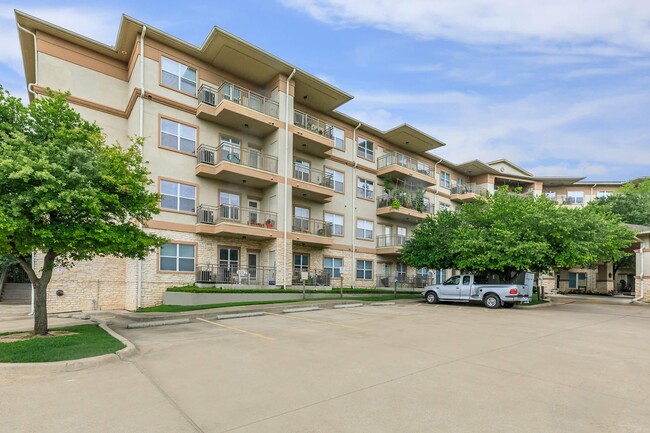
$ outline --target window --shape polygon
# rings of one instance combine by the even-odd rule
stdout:
[[[359,137],[358,142],[358,156],[370,160],[374,160],[374,143],[368,140]]]
[[[436,273],[436,284],[441,284],[446,280],[447,276],[447,270],[445,269],[437,269],[435,275]]]
[[[297,179],[308,182],[310,182],[310,162],[298,159],[296,159],[294,163],[294,178]]]
[[[184,272],[194,272],[195,254],[195,249],[194,245],[171,243],[167,243],[160,248],[160,256],[159,268],[161,271]]]
[[[556,200],[556,192],[554,191],[549,191],[545,192],[545,195],[549,200],[554,201]]]
[[[219,248],[219,264],[221,268],[228,269],[237,269],[239,262],[239,249],[235,248]]]
[[[416,275],[422,277],[427,277],[428,275],[428,269],[425,267],[421,268],[418,268],[416,271]]]
[[[160,186],[161,200],[160,207],[164,209],[177,211],[194,213],[196,210],[196,188],[195,186],[164,180],[160,180]]]
[[[325,222],[332,223],[332,230],[333,230],[332,234],[336,236],[343,236],[343,232],[344,218],[342,215],[335,214],[326,212],[324,215]]]
[[[303,254],[295,254],[294,257],[294,269],[299,272],[301,271],[305,272],[308,271],[309,267],[309,255]]]
[[[358,178],[358,189],[357,196],[364,199],[373,200],[374,196],[374,182],[364,179]]]
[[[331,276],[335,278],[341,278],[341,270],[343,262],[343,258],[324,257],[324,270],[330,273]]]
[[[567,204],[583,204],[584,202],[584,192],[582,191],[568,191]]]
[[[441,212],[446,211],[450,211],[450,206],[449,204],[441,203],[439,205],[439,209]]]
[[[221,137],[220,142],[221,142],[220,146],[221,152],[220,161],[226,161],[237,164],[241,164],[241,144],[240,140],[228,137]]]
[[[396,244],[397,246],[401,246],[405,243],[407,235],[407,228],[405,227],[398,226],[397,229],[397,235]]]
[[[344,173],[329,168],[325,168],[324,173],[332,177],[334,190],[343,193],[344,191]]]
[[[309,224],[310,212],[309,208],[295,207],[294,210],[294,215],[293,232],[309,232],[310,230]]]
[[[599,198],[604,197],[608,197],[612,195],[612,192],[610,191],[598,191],[597,193],[597,197]]]
[[[450,174],[446,172],[442,171],[441,170],[440,177],[440,186],[447,188],[450,188],[451,184],[451,181]]]
[[[372,261],[362,260],[357,260],[357,264],[356,277],[358,279],[363,279],[368,280],[372,279]]]
[[[167,58],[163,56],[161,59],[162,65],[162,84],[169,87],[194,95],[196,94],[196,69],[187,66],[183,64]]]
[[[407,265],[402,263],[397,263],[397,271],[396,269],[397,274],[396,277],[398,281],[405,281],[407,274]]]
[[[160,146],[163,147],[188,153],[195,154],[197,135],[197,129],[193,127],[164,118],[161,118],[161,122],[160,129],[161,133],[160,140]]]
[[[220,192],[219,197],[220,213],[220,217],[226,219],[239,220],[240,208],[240,197],[238,194],[234,194],[225,192]]]
[[[335,148],[342,150],[344,150],[345,146],[345,144],[344,131],[341,129],[336,127],[332,127],[332,131],[334,140],[334,144]]]
[[[372,240],[373,238],[373,222],[368,220],[358,219],[357,222],[357,238]]]
[[[579,273],[569,272],[569,289],[586,290],[586,273]]]

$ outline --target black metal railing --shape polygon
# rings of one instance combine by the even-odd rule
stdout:
[[[205,264],[197,266],[196,277],[196,283],[203,283],[227,284],[242,285],[276,285],[276,271],[275,267],[254,266],[224,265],[219,265]]]
[[[222,222],[232,222],[244,225],[270,229],[277,229],[277,213],[264,211],[254,208],[248,208],[239,206],[227,205],[213,206],[201,204],[198,209],[197,219],[199,224],[211,224],[215,225]]]
[[[417,199],[414,197],[397,193],[397,194],[377,196],[377,209],[390,208],[398,209],[402,207],[416,210],[422,213],[435,213],[432,205],[428,200],[421,203],[417,203]]]
[[[461,184],[453,183],[451,189],[451,194],[467,194],[471,193],[478,194],[482,194],[486,192],[487,188],[483,187],[479,187],[475,185],[465,184]]]
[[[294,172],[293,177],[295,179],[318,185],[330,188],[334,188],[334,180],[332,175],[306,165],[298,163],[294,164]]]
[[[406,235],[390,234],[392,235],[378,235],[376,238],[376,248],[396,247],[402,247],[408,238]]]
[[[227,142],[223,142],[217,147],[204,144],[199,146],[197,154],[197,161],[202,164],[215,165],[223,161],[258,169],[274,173],[278,173],[278,157],[267,155],[259,151],[248,149],[243,149],[238,145]]]
[[[217,88],[204,84],[199,88],[199,103],[204,103],[213,106],[217,105],[224,100],[230,101],[278,119],[279,117],[279,103],[264,96],[223,80],[222,85]]]
[[[434,284],[434,278],[422,275],[411,276],[401,275],[396,277],[393,275],[382,275],[380,274],[376,276],[376,286],[379,288],[395,288],[395,280],[399,283],[397,288],[410,289],[419,289]]]
[[[377,159],[377,168],[380,169],[392,165],[396,165],[404,167],[429,177],[433,180],[435,180],[435,171],[432,165],[418,160],[398,152],[391,152],[383,155]]]
[[[303,285],[303,279],[306,286],[331,286],[331,282],[332,278],[330,270],[312,269],[307,269],[300,267],[295,267],[292,276],[292,285],[295,286]]]
[[[327,237],[331,237],[333,233],[333,224],[325,221],[308,218],[294,216],[293,219],[292,231],[295,233],[305,233],[314,235]]]
[[[322,120],[303,112],[298,110],[294,110],[294,125],[317,134],[333,140],[333,130],[332,125],[328,124]]]

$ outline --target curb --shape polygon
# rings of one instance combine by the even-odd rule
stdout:
[[[52,374],[77,371],[114,363],[127,359],[135,355],[138,351],[135,345],[127,339],[110,328],[104,323],[98,323],[99,326],[110,335],[123,343],[126,347],[114,353],[107,354],[91,357],[72,360],[49,362],[21,363],[0,363],[0,375],[10,374],[23,375],[35,375]]]
[[[307,312],[321,310],[321,308],[317,307],[299,307],[297,308],[291,308],[282,310],[283,313],[292,313]]]
[[[190,318],[179,318],[177,319],[159,320],[140,322],[134,322],[127,324],[126,329],[133,329],[153,327],[162,326],[182,324],[190,323]]]
[[[365,305],[362,303],[349,303],[347,304],[338,304],[333,306],[334,309],[353,308],[359,307],[363,307]]]

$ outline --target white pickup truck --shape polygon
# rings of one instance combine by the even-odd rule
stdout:
[[[443,283],[425,287],[422,295],[427,303],[434,304],[440,301],[463,302],[481,302],[488,308],[493,309],[503,307],[509,308],[518,303],[527,303],[531,301],[534,281],[534,273],[527,272],[520,274],[514,283],[504,284],[500,283],[496,277],[492,276],[467,274],[457,275],[448,279]]]

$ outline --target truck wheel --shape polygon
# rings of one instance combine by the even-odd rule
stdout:
[[[425,299],[428,304],[434,304],[438,303],[438,297],[435,292],[431,291],[426,293]]]
[[[503,305],[504,308],[513,308],[515,305],[515,303],[511,302],[505,302]]]
[[[496,309],[501,307],[501,302],[500,298],[496,295],[492,294],[488,294],[488,295],[484,297],[483,302],[485,307],[492,309]]]

